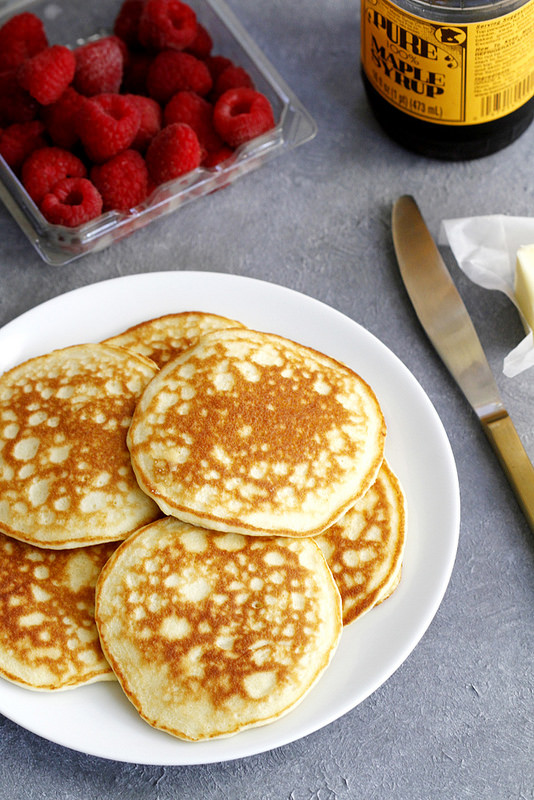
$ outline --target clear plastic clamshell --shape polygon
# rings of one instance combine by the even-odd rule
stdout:
[[[0,155],[0,198],[44,261],[52,265],[66,264],[86,254],[98,251],[186,204],[227,185],[271,159],[287,152],[313,138],[318,130],[314,120],[245,30],[223,0],[188,0],[199,21],[209,32],[213,40],[213,53],[226,56],[249,73],[257,89],[268,97],[273,107],[276,124],[275,128],[238,148],[228,160],[213,168],[199,168],[184,176],[157,187],[147,200],[127,213],[111,211],[83,225],[73,228],[48,223],[12,171]],[[37,0],[37,2],[17,2],[8,4],[0,13],[0,26],[14,15],[27,10],[35,14],[43,21],[50,44],[62,44],[73,47],[110,33],[122,0],[99,0],[89,3],[84,0]]]

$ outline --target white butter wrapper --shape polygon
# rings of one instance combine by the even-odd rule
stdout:
[[[484,288],[504,292],[518,308],[514,292],[514,286],[517,251],[523,245],[534,244],[534,218],[492,215],[486,216],[453,219],[442,221],[439,242],[450,247],[461,269],[471,280]],[[508,377],[513,377],[534,365],[534,339],[532,329],[527,335],[505,358],[503,364],[503,372]]]

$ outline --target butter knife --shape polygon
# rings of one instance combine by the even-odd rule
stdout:
[[[467,310],[413,197],[404,195],[394,203],[392,215],[393,241],[402,279],[420,322],[433,345],[475,412],[501,464],[532,530],[534,530],[534,469],[502,400],[498,388]]]

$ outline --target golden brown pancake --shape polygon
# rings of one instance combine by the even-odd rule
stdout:
[[[382,460],[386,426],[377,399],[368,384],[347,366],[313,350],[278,336],[242,328],[206,333],[195,346],[165,366],[150,383],[138,402],[128,435],[133,468],[141,487],[154,499],[164,513],[204,527],[246,534],[313,536],[327,528],[363,495],[374,481]]]
[[[348,625],[391,594],[399,583],[405,538],[405,502],[402,489],[397,478],[384,459],[374,484],[358,502],[335,524],[316,539],[324,554],[333,574],[342,598],[344,625]]]
[[[17,539],[43,547],[64,548],[122,539],[135,529],[159,516],[157,506],[139,488],[132,470],[126,442],[126,434],[137,398],[157,370],[156,365],[139,355],[103,344],[85,344],[62,349],[27,361],[0,376],[0,531]]]
[[[95,681],[114,679],[114,675],[102,653],[94,618],[94,595],[96,581],[102,567],[117,545],[107,544],[61,551],[46,550],[22,543],[0,533],[0,676],[27,688],[38,690],[56,690],[70,688]]]
[[[148,723],[182,739],[196,741],[231,735],[243,729],[272,722],[294,708],[316,682],[331,660],[342,630],[340,596],[323,555],[314,540],[244,536],[203,530],[169,517],[146,526],[121,544],[104,567],[97,585],[95,616],[103,649],[128,699]]]
[[[219,315],[202,312],[187,311],[168,315],[142,322],[117,335],[106,340],[107,344],[113,344],[137,352],[150,358],[160,367],[186,350],[194,344],[202,334],[212,330],[237,327],[243,327],[241,323]]]

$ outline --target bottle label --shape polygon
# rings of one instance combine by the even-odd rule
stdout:
[[[400,110],[421,120],[448,125],[474,125],[498,119],[523,106],[534,94],[534,0],[503,16],[489,20],[459,24],[430,21],[406,12],[387,0],[361,0],[361,49],[362,67],[369,82],[384,99]]]

